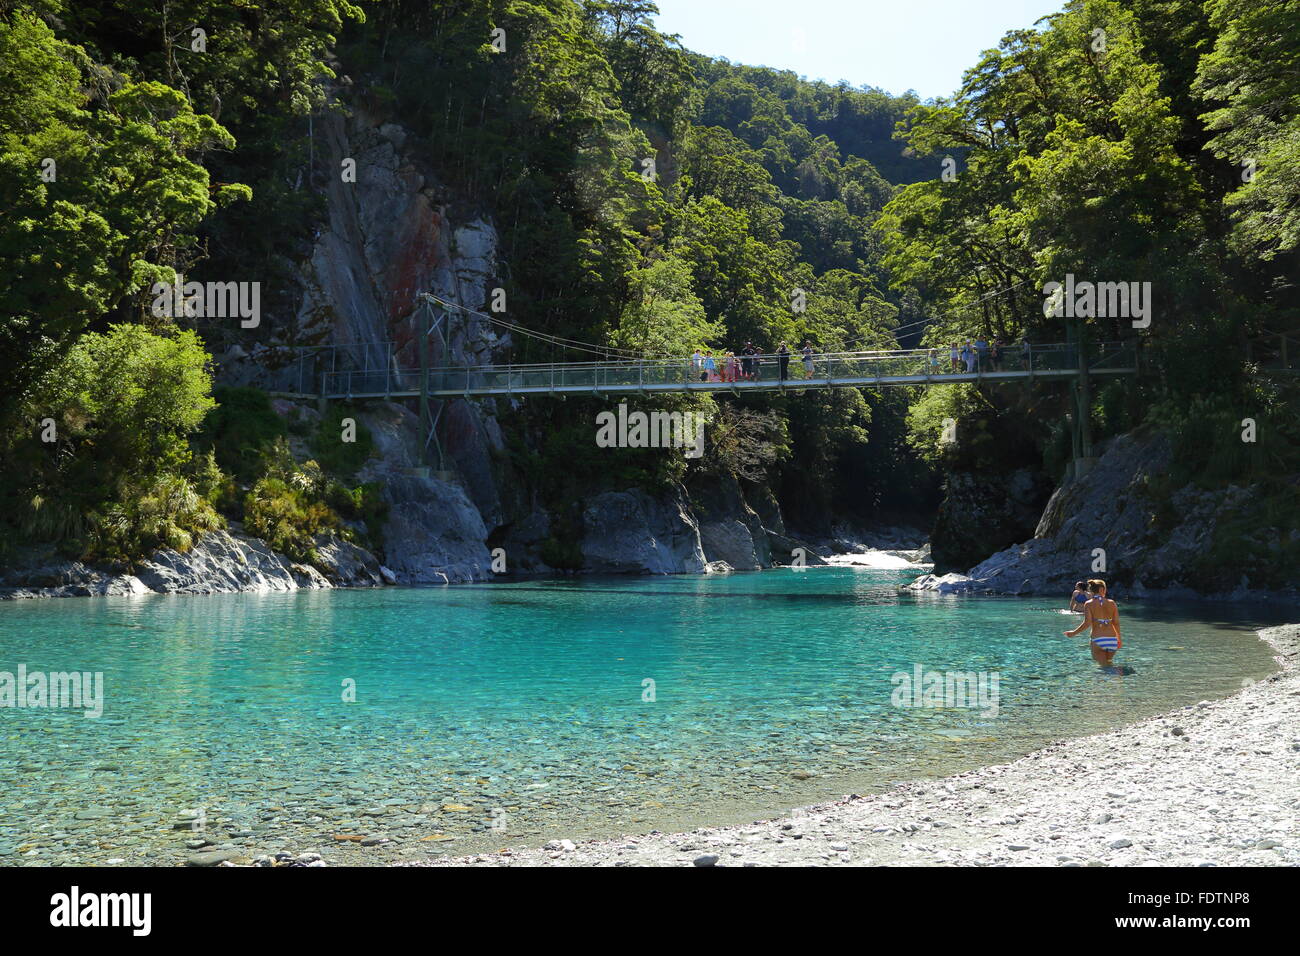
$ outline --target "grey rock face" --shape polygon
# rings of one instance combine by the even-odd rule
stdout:
[[[383,531],[385,564],[398,582],[405,584],[441,584],[483,580],[490,575],[490,555],[485,543],[488,533],[481,514],[462,486],[437,479],[420,466],[418,417],[411,411],[393,403],[374,403],[361,417],[374,438],[377,457],[366,463],[358,475],[361,480],[381,482],[390,509]]]
[[[1033,538],[998,552],[969,570],[968,574],[928,575],[910,585],[917,590],[980,591],[1020,594],[1068,594],[1076,580],[1099,576],[1107,580],[1113,596],[1159,593],[1168,596],[1197,594],[1188,585],[1188,576],[1211,543],[1218,523],[1247,509],[1251,501],[1250,489],[1234,487],[1212,493],[1189,486],[1173,492],[1168,512],[1173,524],[1162,527],[1157,518],[1158,504],[1148,491],[1148,478],[1168,473],[1172,450],[1165,435],[1144,430],[1113,438],[1089,474],[1059,487],[1047,502]],[[1239,582],[1230,579],[1217,596],[1232,597]],[[1092,570],[1102,551],[1106,570]]]
[[[583,512],[584,535],[582,549],[586,562],[586,570],[599,573],[697,573],[704,570],[706,563],[700,540],[699,528],[686,506],[684,497],[679,491],[658,501],[640,489],[621,492],[607,492],[589,499]]]
[[[480,312],[487,310],[496,278],[497,231],[482,219],[457,222],[447,213],[451,195],[404,149],[406,131],[356,110],[350,117],[332,116],[320,125],[335,169],[345,157],[356,160],[356,182],[345,183],[334,176],[327,191],[327,221],[316,237],[310,259],[300,268],[301,302],[295,321],[273,326],[293,330],[271,343],[227,352],[220,376],[224,381],[276,390],[314,389],[324,368],[277,368],[276,343],[337,345],[337,368],[390,368],[397,384],[415,388],[419,380],[419,345],[430,319],[418,297],[424,291]],[[478,580],[487,573],[486,531],[506,520],[493,461],[505,444],[490,410],[472,401],[454,400],[441,405],[439,431],[449,467],[464,481],[456,486],[422,475],[424,439],[412,410],[391,402],[368,402],[360,415],[374,436],[378,459],[366,465],[358,479],[384,483],[391,510],[385,540],[385,564],[402,584]],[[487,319],[453,310],[442,327],[447,339],[445,355],[441,336],[434,336],[432,361],[436,365],[483,364],[509,342]],[[326,556],[331,577],[381,580],[378,566],[342,554]],[[391,352],[365,344],[391,341]]]
[[[762,518],[747,502],[739,483],[733,478],[708,477],[695,482],[690,491],[692,509],[698,520],[702,547],[708,561],[724,561],[735,570],[753,570],[770,566],[772,557]],[[776,520],[781,519],[778,507],[773,513]],[[764,507],[771,509],[774,503],[763,501]]]
[[[363,549],[329,535],[318,538],[317,551],[331,560],[333,582],[315,568],[296,563],[272,550],[263,541],[223,530],[204,533],[186,553],[164,547],[139,564],[134,574],[97,568],[73,561],[55,562],[12,571],[5,577],[0,598],[122,595],[155,593],[172,594],[202,594],[248,592],[285,592],[300,589],[321,589],[336,586],[369,586],[381,584],[376,559]]]
[[[486,579],[490,574],[490,555],[485,543],[487,532],[479,512],[459,486],[418,474],[391,474],[387,477],[385,494],[390,504],[389,517],[384,529],[386,565],[403,584],[461,583]]]

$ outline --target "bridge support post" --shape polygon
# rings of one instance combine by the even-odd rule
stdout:
[[[1078,375],[1072,390],[1075,402],[1074,457],[1067,476],[1074,479],[1083,478],[1092,468],[1097,460],[1093,454],[1090,418],[1091,398],[1088,361],[1083,323],[1079,322],[1076,327],[1076,349],[1078,356]]]
[[[430,323],[420,336],[419,349],[421,367],[419,408],[420,430],[425,437],[422,448],[423,460],[432,467],[439,478],[446,480],[450,478],[446,468],[445,456],[437,432],[442,410],[441,404],[436,414],[432,411],[430,391],[442,383],[431,382],[431,357],[432,335],[438,334],[442,347],[443,362],[449,354],[449,337],[447,333],[447,312],[440,308],[435,310],[429,299],[425,299],[422,317]]]

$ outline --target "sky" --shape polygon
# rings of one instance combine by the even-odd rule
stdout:
[[[726,58],[733,62],[791,70],[811,80],[848,81],[852,86],[872,85],[897,95],[912,89],[923,99],[950,95],[960,86],[962,72],[976,63],[981,52],[994,47],[1007,30],[1030,27],[1038,18],[1062,9],[1066,0],[656,0],[661,12],[656,22],[661,32],[680,34],[684,47],[699,53]]]

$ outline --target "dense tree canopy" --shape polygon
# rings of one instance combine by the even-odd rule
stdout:
[[[315,124],[330,111],[360,111],[408,130],[408,151],[464,209],[494,220],[511,321],[540,332],[651,356],[810,344],[818,351],[948,343],[959,337],[1125,339],[1140,344],[1156,374],[1093,395],[1100,428],[1114,432],[1150,417],[1177,431],[1177,396],[1202,393],[1206,420],[1231,421],[1245,402],[1282,423],[1283,388],[1257,382],[1246,356],[1250,340],[1295,329],[1300,229],[1300,2],[1296,0],[1066,0],[1060,12],[1009,33],[970,68],[953,97],[928,102],[695,55],[655,27],[651,0],[289,0],[285,2],[0,0],[0,389],[0,419],[10,516],[72,489],[63,460],[31,442],[36,419],[64,421],[67,452],[121,433],[123,414],[171,448],[144,452],[148,475],[123,467],[95,487],[94,514],[158,513],[159,482],[180,481],[239,512],[225,469],[261,489],[246,499],[274,533],[305,554],[305,527],[335,527],[323,502],[365,499],[285,460],[279,433],[233,463],[229,414],[210,418],[198,444],[221,453],[209,459],[182,451],[210,404],[199,344],[184,320],[158,319],[144,309],[148,285],[188,271],[290,276],[324,216],[325,155]],[[811,525],[856,510],[927,507],[938,468],[956,463],[935,445],[937,420],[963,415],[1008,455],[972,455],[964,467],[1057,467],[1064,396],[1050,385],[1028,389],[752,398],[746,404],[675,400],[716,416],[730,450],[696,467],[770,481]],[[580,404],[536,403],[514,412],[520,480],[554,503],[608,485],[689,478],[684,462],[631,455],[615,470],[596,462]],[[1114,315],[1071,322],[1044,313],[1043,285],[1066,277],[1152,285],[1152,322],[1144,329]],[[160,424],[134,399],[115,409],[93,397],[115,387],[86,357],[119,356],[128,382],[144,367],[175,375],[172,418]],[[106,551],[173,535],[165,521],[152,532],[97,539]],[[517,361],[564,358],[553,344],[517,342]],[[198,505],[171,510],[196,527],[211,520]],[[1268,452],[1287,462],[1290,438]]]

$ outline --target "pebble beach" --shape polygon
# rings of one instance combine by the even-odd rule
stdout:
[[[793,811],[789,816],[744,825],[586,842],[556,840],[539,849],[503,848],[500,852],[417,862],[419,866],[1170,866],[1300,866],[1300,624],[1260,630],[1260,637],[1275,650],[1280,671],[1226,699],[1202,702],[1110,732],[1052,744],[1012,762],[937,780],[912,782],[869,796],[853,795]]]

